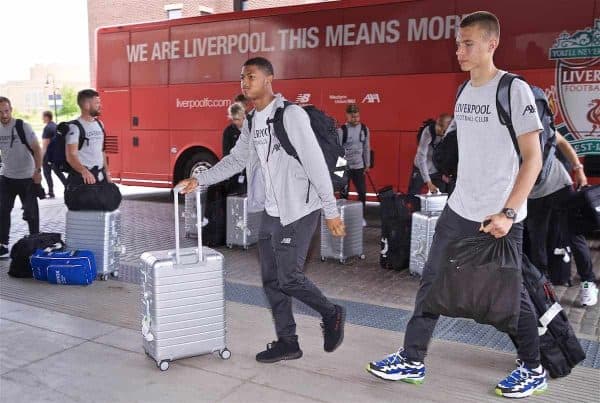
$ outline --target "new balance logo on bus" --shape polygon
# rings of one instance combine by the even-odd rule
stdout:
[[[534,107],[532,106],[534,105],[527,105],[524,110],[522,115],[525,115],[526,113],[535,114],[536,112]]]
[[[378,93],[370,93],[366,95],[362,101],[362,103],[380,103],[380,97]]]
[[[300,93],[296,98],[295,102],[299,104],[305,104],[309,103],[311,95],[310,93]]]

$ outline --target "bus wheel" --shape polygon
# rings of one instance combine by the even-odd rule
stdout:
[[[184,164],[183,175],[184,178],[189,178],[203,171],[208,169],[217,163],[217,159],[210,153],[205,151],[195,152]]]

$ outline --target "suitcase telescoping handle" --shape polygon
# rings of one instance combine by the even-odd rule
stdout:
[[[183,186],[177,186],[173,189],[174,195],[174,206],[175,228],[175,251],[177,264],[181,264],[180,253],[179,214],[179,199],[178,195],[183,188]],[[201,202],[201,187],[199,186],[195,191],[197,224],[198,236],[197,235],[198,245],[198,256],[199,262],[203,261],[202,240],[202,228],[201,221],[202,223]]]

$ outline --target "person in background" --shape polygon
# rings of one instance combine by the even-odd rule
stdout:
[[[54,190],[54,185],[52,177],[52,171],[59,179],[63,185],[66,185],[66,178],[62,171],[50,161],[52,150],[49,146],[53,139],[57,134],[57,128],[56,124],[53,120],[53,115],[51,111],[43,111],[42,118],[45,125],[42,136],[43,171],[44,177],[48,186],[48,198],[55,198]]]
[[[548,257],[549,240],[551,221],[554,212],[566,209],[575,192],[570,174],[559,160],[555,158],[544,181],[534,186],[529,196],[528,203],[527,231],[530,244],[529,256],[533,264],[547,274],[549,270]],[[595,306],[598,299],[598,289],[595,283],[596,279],[593,269],[593,264],[589,247],[584,236],[576,233],[567,221],[566,229],[559,226],[560,231],[567,231],[566,237],[575,259],[577,271],[581,279],[580,302],[582,306]],[[567,158],[571,165],[577,187],[582,187],[588,184],[586,175],[573,147],[560,133],[556,133],[557,139],[557,149]],[[568,221],[568,216],[563,218]]]
[[[358,105],[354,104],[349,104],[346,108],[346,123],[341,126],[338,130],[338,134],[340,141],[345,151],[345,157],[348,162],[348,171],[349,179],[354,185],[358,194],[359,199],[363,205],[363,215],[366,207],[366,186],[365,175],[368,174],[370,163],[370,135],[369,130],[365,124],[361,123],[360,111]],[[347,198],[348,194],[347,190],[343,196]],[[363,226],[366,226],[366,222],[363,217]]]
[[[414,167],[409,186],[408,193],[412,195],[419,194],[424,184],[426,184],[429,192],[434,193],[438,191],[449,194],[448,183],[436,169],[432,159],[434,149],[441,141],[452,119],[450,115],[446,113],[442,113],[438,117],[435,123],[424,128],[421,135],[414,160]]]
[[[223,157],[229,155],[231,150],[235,145],[239,138],[245,117],[245,108],[243,104],[238,102],[235,102],[228,107],[228,117],[231,122],[231,124],[226,127],[223,133],[222,145],[223,151]],[[245,170],[238,174],[237,174],[230,178],[226,186],[227,188],[227,194],[245,194],[247,181],[246,179]]]
[[[8,98],[0,96],[0,153],[2,157],[2,166],[0,170],[0,258],[8,256],[9,252],[8,246],[11,223],[11,215],[16,197],[19,196],[24,211],[23,218],[28,224],[30,235],[39,233],[39,209],[36,190],[41,182],[42,149],[30,124],[20,121],[12,117],[12,105]]]

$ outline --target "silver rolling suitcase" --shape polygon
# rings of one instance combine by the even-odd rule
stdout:
[[[422,276],[423,269],[429,253],[437,221],[440,215],[439,213],[432,213],[414,212],[412,218],[409,270],[410,274]]]
[[[445,206],[448,198],[448,194],[439,192],[437,193],[429,193],[416,196],[421,200],[421,212],[436,213],[441,213]]]
[[[227,197],[226,237],[226,243],[229,248],[236,246],[241,246],[245,249],[258,242],[258,233],[261,220],[262,212],[257,212],[249,213],[247,206],[247,196],[243,195],[233,195]]]
[[[175,197],[175,220],[176,244],[174,250],[167,250],[147,252],[141,255],[142,264],[142,323],[143,345],[146,354],[156,361],[157,366],[163,371],[167,370],[171,361],[176,359],[218,352],[222,359],[229,359],[231,354],[226,347],[226,335],[223,255],[209,248],[201,247],[201,232],[198,238],[198,247],[181,249],[179,239],[178,197]],[[196,205],[200,210],[200,193],[196,192]],[[175,195],[180,190],[176,188]]]
[[[195,193],[189,193],[184,196],[185,200],[183,218],[184,216],[184,224],[185,234],[186,238],[195,238],[198,236],[197,217],[197,213],[195,201]],[[202,197],[206,197],[203,194]],[[203,213],[201,216],[204,217]]]
[[[361,259],[365,259],[363,244],[363,207],[361,202],[357,201],[350,201],[343,199],[337,200],[337,206],[340,211],[341,218],[345,225],[346,231],[346,236],[342,237],[336,237],[332,236],[326,224],[324,215],[321,212],[321,241],[320,248],[321,260],[324,261],[329,258],[335,259],[344,264],[349,257],[357,256]]]
[[[120,264],[120,255],[125,252],[124,247],[121,242],[121,212],[117,210],[111,212],[95,211],[74,211],[68,210],[66,216],[66,227],[65,242],[69,250],[85,249],[93,252],[96,260],[97,272],[98,277],[103,280],[107,280],[110,274],[117,278]]]

